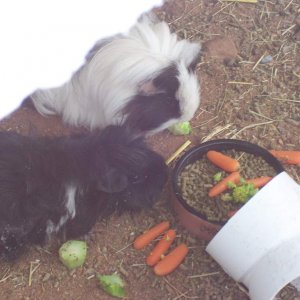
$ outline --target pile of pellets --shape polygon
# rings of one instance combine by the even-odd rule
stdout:
[[[213,178],[215,174],[221,171],[222,173],[222,178],[225,178],[228,174],[214,165],[203,154],[202,158],[186,166],[179,175],[177,183],[181,191],[181,195],[184,201],[191,207],[207,219],[209,221],[225,223],[230,216],[230,212],[237,211],[243,204],[225,200],[226,194],[230,193],[230,189],[216,197],[212,198],[208,196],[209,189],[216,184]],[[242,178],[247,179],[264,176],[275,176],[276,174],[275,170],[262,158],[249,153],[231,150],[221,152],[227,155],[238,160],[240,163],[240,173]]]

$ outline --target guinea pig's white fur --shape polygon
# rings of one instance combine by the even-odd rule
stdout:
[[[69,124],[85,126],[91,129],[102,128],[112,124],[121,124],[126,123],[144,134],[150,134],[164,129],[177,122],[190,120],[199,106],[199,85],[195,70],[201,47],[198,43],[193,43],[186,40],[178,40],[176,33],[171,33],[167,23],[154,21],[151,17],[145,16],[126,34],[122,34],[103,39],[97,42],[87,55],[85,64],[72,76],[71,80],[59,87],[45,90],[38,90],[34,92],[31,98],[37,110],[42,114],[61,114],[64,121]],[[141,115],[138,120],[136,114]]]

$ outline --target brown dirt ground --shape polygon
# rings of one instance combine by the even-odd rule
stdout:
[[[258,144],[266,148],[289,149],[300,149],[300,59],[299,46],[300,34],[299,5],[296,0],[265,0],[255,4],[239,3],[211,0],[175,0],[166,2],[162,8],[154,10],[161,19],[165,19],[180,36],[186,38],[204,43],[206,53],[198,63],[198,72],[201,83],[201,105],[192,122],[194,132],[189,137],[194,145],[210,139],[221,138],[240,138]],[[245,288],[228,277],[205,251],[206,243],[188,234],[173,215],[168,203],[170,197],[167,186],[159,201],[152,210],[133,215],[113,216],[107,220],[100,220],[89,235],[85,238],[88,244],[88,257],[83,267],[70,272],[59,262],[57,252],[60,242],[55,241],[46,248],[31,247],[21,259],[13,264],[0,261],[0,300],[24,299],[114,299],[107,295],[98,287],[95,274],[110,274],[117,271],[126,282],[127,299],[137,300],[198,299],[215,299],[238,300],[249,299]],[[155,277],[151,268],[145,266],[145,258],[151,248],[138,252],[132,248],[132,242],[135,236],[151,226],[165,219],[170,220],[178,235],[177,242],[187,242],[190,252],[182,265],[174,273],[162,278]],[[42,117],[30,107],[22,107],[5,119],[0,122],[0,129],[16,131],[26,134],[61,135],[80,130],[62,124],[59,117]],[[175,137],[166,131],[149,138],[149,143],[166,158],[171,155],[188,137]],[[291,286],[287,286],[276,299],[300,299],[300,297]],[[286,171],[300,183],[300,167],[288,167]],[[263,55],[272,55],[273,61],[265,64],[256,64]]]

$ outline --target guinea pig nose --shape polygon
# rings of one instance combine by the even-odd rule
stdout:
[[[98,188],[102,191],[109,193],[115,193],[120,192],[126,189],[128,185],[128,180],[126,175],[120,174],[120,172],[114,169],[109,169],[111,170],[107,170],[105,174],[99,179],[98,184]]]

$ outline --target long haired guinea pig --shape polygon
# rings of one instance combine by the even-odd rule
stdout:
[[[167,168],[162,157],[147,147],[142,139],[135,136],[126,128],[122,126],[109,126],[100,133],[92,133],[82,136],[52,138],[46,137],[27,137],[14,133],[0,132],[0,255],[11,259],[15,258],[22,252],[25,245],[33,243],[44,243],[54,234],[63,232],[67,238],[74,238],[88,232],[95,223],[98,217],[107,215],[113,211],[136,210],[151,207],[161,191],[166,181],[167,175]]]
[[[30,96],[36,109],[42,114],[61,114],[64,121],[69,124],[84,126],[91,129],[104,127],[114,124],[124,124],[138,131],[142,135],[155,133],[168,127],[180,121],[187,121],[192,118],[199,105],[199,84],[195,71],[200,52],[200,44],[178,39],[175,33],[171,33],[167,23],[163,22],[153,21],[153,17],[145,16],[127,33],[114,36],[98,41],[88,54],[84,65],[63,86],[45,90],[38,90]]]

